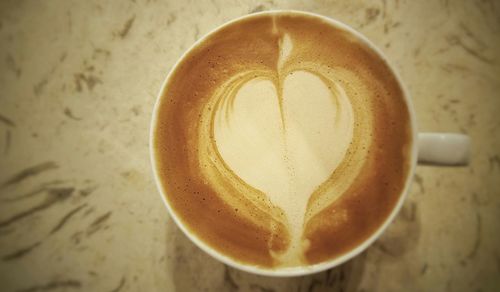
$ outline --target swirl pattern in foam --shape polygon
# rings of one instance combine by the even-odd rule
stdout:
[[[411,137],[408,109],[397,81],[387,65],[379,56],[349,33],[310,16],[299,14],[264,14],[238,21],[216,31],[188,53],[171,75],[158,107],[158,119],[154,135],[154,155],[167,199],[184,224],[202,240],[215,249],[237,260],[265,267],[300,266],[329,260],[346,252],[371,235],[386,219],[402,191],[409,168]]]

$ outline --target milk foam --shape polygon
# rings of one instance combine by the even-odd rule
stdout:
[[[282,82],[280,91],[271,80],[257,77],[244,83],[234,96],[222,96],[223,99],[235,99],[230,103],[219,103],[220,107],[215,108],[215,122],[214,131],[216,144],[222,158],[231,170],[246,183],[266,194],[272,203],[282,209],[287,219],[291,234],[291,243],[288,251],[277,257],[288,264],[297,264],[303,244],[301,237],[308,200],[315,189],[328,179],[344,157],[352,139],[354,118],[350,102],[345,92],[334,80],[330,80],[330,88],[320,77],[308,71],[296,70],[279,77]],[[278,69],[283,65],[293,49],[292,39],[285,34],[281,41]]]

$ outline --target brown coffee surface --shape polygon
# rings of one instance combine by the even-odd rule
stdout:
[[[153,129],[153,154],[161,186],[171,207],[182,223],[198,238],[217,251],[237,261],[267,268],[302,266],[327,261],[351,250],[375,232],[388,217],[403,191],[410,166],[412,136],[408,108],[401,89],[392,71],[378,55],[351,34],[320,19],[300,13],[276,14],[255,15],[225,26],[206,38],[189,52],[173,71],[159,100],[156,124]],[[261,156],[266,158],[252,164]]]

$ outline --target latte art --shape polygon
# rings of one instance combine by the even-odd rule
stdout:
[[[168,201],[183,222],[202,240],[214,248],[236,260],[270,268],[301,266],[330,259],[347,251],[373,233],[387,217],[402,191],[409,165],[409,148],[411,137],[407,107],[397,82],[388,67],[377,55],[347,32],[305,15],[286,14],[282,15],[259,15],[224,27],[208,37],[188,54],[171,75],[158,110],[159,120],[155,130],[155,157]]]

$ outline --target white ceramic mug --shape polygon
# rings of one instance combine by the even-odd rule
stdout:
[[[344,23],[327,17],[312,13],[289,10],[275,10],[248,15],[235,19],[216,28],[193,44],[177,62],[163,84],[156,102],[151,123],[150,136],[150,156],[155,180],[159,191],[169,213],[178,226],[190,240],[207,253],[225,264],[244,271],[262,275],[275,276],[299,276],[323,271],[339,265],[361,253],[380,236],[393,220],[401,208],[409,190],[417,162],[441,165],[463,165],[468,163],[470,140],[468,136],[462,134],[440,133],[418,133],[417,129],[415,113],[408,90],[407,90],[394,67],[378,48],[363,35]],[[203,41],[209,36],[224,27],[253,16],[265,14],[269,15],[276,13],[285,13],[303,14],[319,18],[335,27],[340,28],[350,33],[377,53],[381,59],[385,60],[395,75],[400,86],[403,90],[405,99],[409,110],[411,127],[413,134],[412,154],[410,160],[411,167],[406,180],[404,189],[400,196],[398,202],[384,222],[372,235],[347,253],[328,261],[317,264],[298,267],[287,268],[267,269],[241,263],[230,258],[213,249],[198,238],[186,228],[168,202],[161,186],[153,153],[153,137],[154,129],[158,116],[158,109],[159,101],[166,89],[166,85],[172,73],[178,65],[195,46]]]

